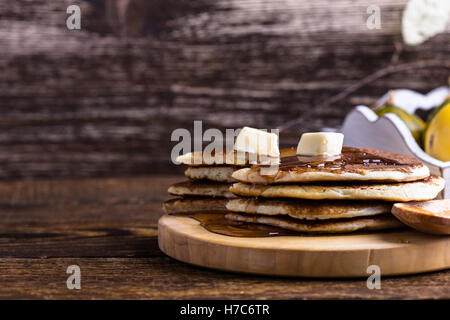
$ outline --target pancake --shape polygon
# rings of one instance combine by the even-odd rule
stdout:
[[[263,163],[267,162],[271,163],[276,159],[278,163],[278,158],[271,158],[266,156],[256,155],[249,155],[249,153],[243,152],[239,152],[232,150],[233,151],[225,152],[221,151],[216,153],[191,152],[177,157],[176,161],[182,164],[193,166],[220,165],[243,166],[247,166],[253,164]],[[280,157],[286,157],[295,155],[296,151],[292,148],[288,148],[286,149],[280,150]]]
[[[177,157],[176,161],[182,164],[193,166],[218,165],[223,165],[242,166],[249,165],[250,161],[248,155],[236,151],[211,153],[206,153],[197,151],[197,152],[188,153]]]
[[[204,180],[190,180],[188,181],[184,181],[170,186],[168,190],[169,194],[179,196],[203,196],[212,197],[231,198],[235,196],[229,191],[230,184],[226,183],[220,183]]]
[[[443,178],[435,176],[431,176],[423,180],[411,182],[384,184],[340,184],[334,183],[306,184],[300,185],[296,184],[276,185],[269,185],[237,183],[233,184],[230,190],[234,194],[242,196],[276,198],[290,198],[311,199],[315,200],[324,199],[377,200],[406,202],[407,201],[418,201],[434,199],[444,187],[445,182]]]
[[[376,181],[391,182],[414,181],[420,180],[429,176],[429,169],[420,161],[413,157],[373,149],[363,148],[343,147],[341,155],[333,158],[314,157],[286,156],[295,152],[293,148],[289,151],[285,148],[285,156],[281,156],[281,162],[278,169],[272,175],[261,174],[261,170],[265,166],[254,166],[251,168],[243,168],[233,173],[232,177],[240,182],[263,184],[274,184],[304,182],[319,181]]]
[[[367,201],[335,200],[325,200],[321,201],[297,199],[275,199],[236,198],[228,201],[226,207],[229,211],[236,212],[240,212],[253,215],[255,214],[264,215],[287,215],[293,218],[300,219],[317,220],[344,218],[349,218],[365,216],[372,216],[391,212],[392,204],[387,202]]]
[[[237,169],[233,166],[196,166],[194,167],[189,167],[185,172],[185,176],[191,179],[197,180],[201,179],[205,179],[213,181],[220,182],[231,183],[236,181],[231,177],[232,173]]]
[[[292,219],[294,218],[279,216],[250,215],[234,213],[229,213],[224,216],[229,220],[268,225],[274,226],[294,231],[306,233],[346,233],[364,230],[381,230],[405,227],[402,223],[397,220],[391,215],[383,215],[371,217],[341,219],[317,221]]]
[[[186,198],[177,198],[168,200],[163,203],[163,208],[165,213],[172,214],[176,213],[203,212],[205,211],[210,212],[225,212],[227,199],[225,198],[218,198],[196,197],[190,197]]]

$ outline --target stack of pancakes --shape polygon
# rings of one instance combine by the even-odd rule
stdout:
[[[272,174],[268,175],[262,172],[263,166],[259,165],[237,170],[231,176],[239,182],[232,185],[230,191],[239,197],[228,201],[226,208],[231,212],[226,214],[226,218],[232,220],[270,225],[300,232],[327,233],[342,233],[360,230],[378,230],[395,228],[403,226],[390,212],[393,202],[417,201],[434,199],[444,187],[444,181],[441,177],[431,176],[427,167],[416,158],[372,149],[343,147],[341,155],[331,158],[297,156],[294,148],[283,150],[279,168]]]
[[[236,151],[230,152],[214,153],[210,154],[199,152],[188,153],[177,158],[177,162],[188,166],[185,175],[189,180],[177,183],[169,187],[168,191],[170,195],[178,196],[178,198],[171,199],[162,204],[166,213],[184,213],[208,211],[209,212],[225,212],[227,199],[235,197],[229,190],[231,185],[235,180],[231,176],[234,171],[249,164],[249,158],[244,156],[242,158]]]

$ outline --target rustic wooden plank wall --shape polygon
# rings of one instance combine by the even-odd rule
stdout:
[[[400,41],[401,12],[407,0],[319,0],[315,1],[301,0],[110,0],[72,1],[16,0],[0,2],[0,178],[121,175],[181,171],[169,162],[171,131],[179,127],[192,128],[194,120],[204,120],[204,127],[237,128],[246,125],[271,128],[314,110],[314,117],[306,117],[282,139],[285,143],[295,140],[298,132],[339,126],[345,115],[355,104],[371,102],[390,88],[403,87],[425,92],[448,81],[449,69],[427,68],[388,75],[362,88],[347,98],[327,106],[314,109],[320,102],[390,63],[406,63],[426,60],[449,61],[450,45],[450,30],[417,47],[404,47],[397,57],[395,43]],[[65,25],[66,9],[69,4],[79,4],[82,12],[81,30],[68,30]],[[381,9],[381,29],[369,30],[366,25],[368,5],[378,4]]]

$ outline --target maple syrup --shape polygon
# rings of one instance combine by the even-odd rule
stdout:
[[[335,173],[348,172],[360,172],[368,169],[373,170],[390,168],[395,167],[395,170],[406,171],[410,171],[411,169],[417,163],[405,163],[365,151],[359,148],[344,146],[340,155],[332,156],[307,156],[293,155],[282,157],[279,166],[279,171],[284,172],[323,171],[331,171]]]
[[[272,226],[235,221],[230,220],[225,218],[226,212],[222,213],[200,212],[198,213],[175,213],[170,215],[191,217],[200,222],[201,226],[207,230],[214,233],[235,237],[261,237],[284,236],[290,236],[299,235],[299,233],[292,231]]]

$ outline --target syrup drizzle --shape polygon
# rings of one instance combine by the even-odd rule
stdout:
[[[285,236],[291,236],[300,235],[300,233],[284,229],[266,225],[235,221],[229,220],[225,218],[225,213],[213,213],[206,212],[202,213],[176,213],[170,215],[181,216],[187,216],[199,221],[202,227],[211,232],[223,235],[238,237],[262,237]]]
[[[302,156],[298,155],[282,157],[279,166],[279,170],[283,172],[289,171],[290,172],[297,171],[297,172],[318,170],[325,171],[332,171],[338,173],[345,171],[357,171],[369,168],[372,169],[391,167],[396,167],[396,170],[407,171],[412,164],[404,163],[367,152],[363,152],[358,148],[348,147],[344,146],[340,155],[334,156]]]

